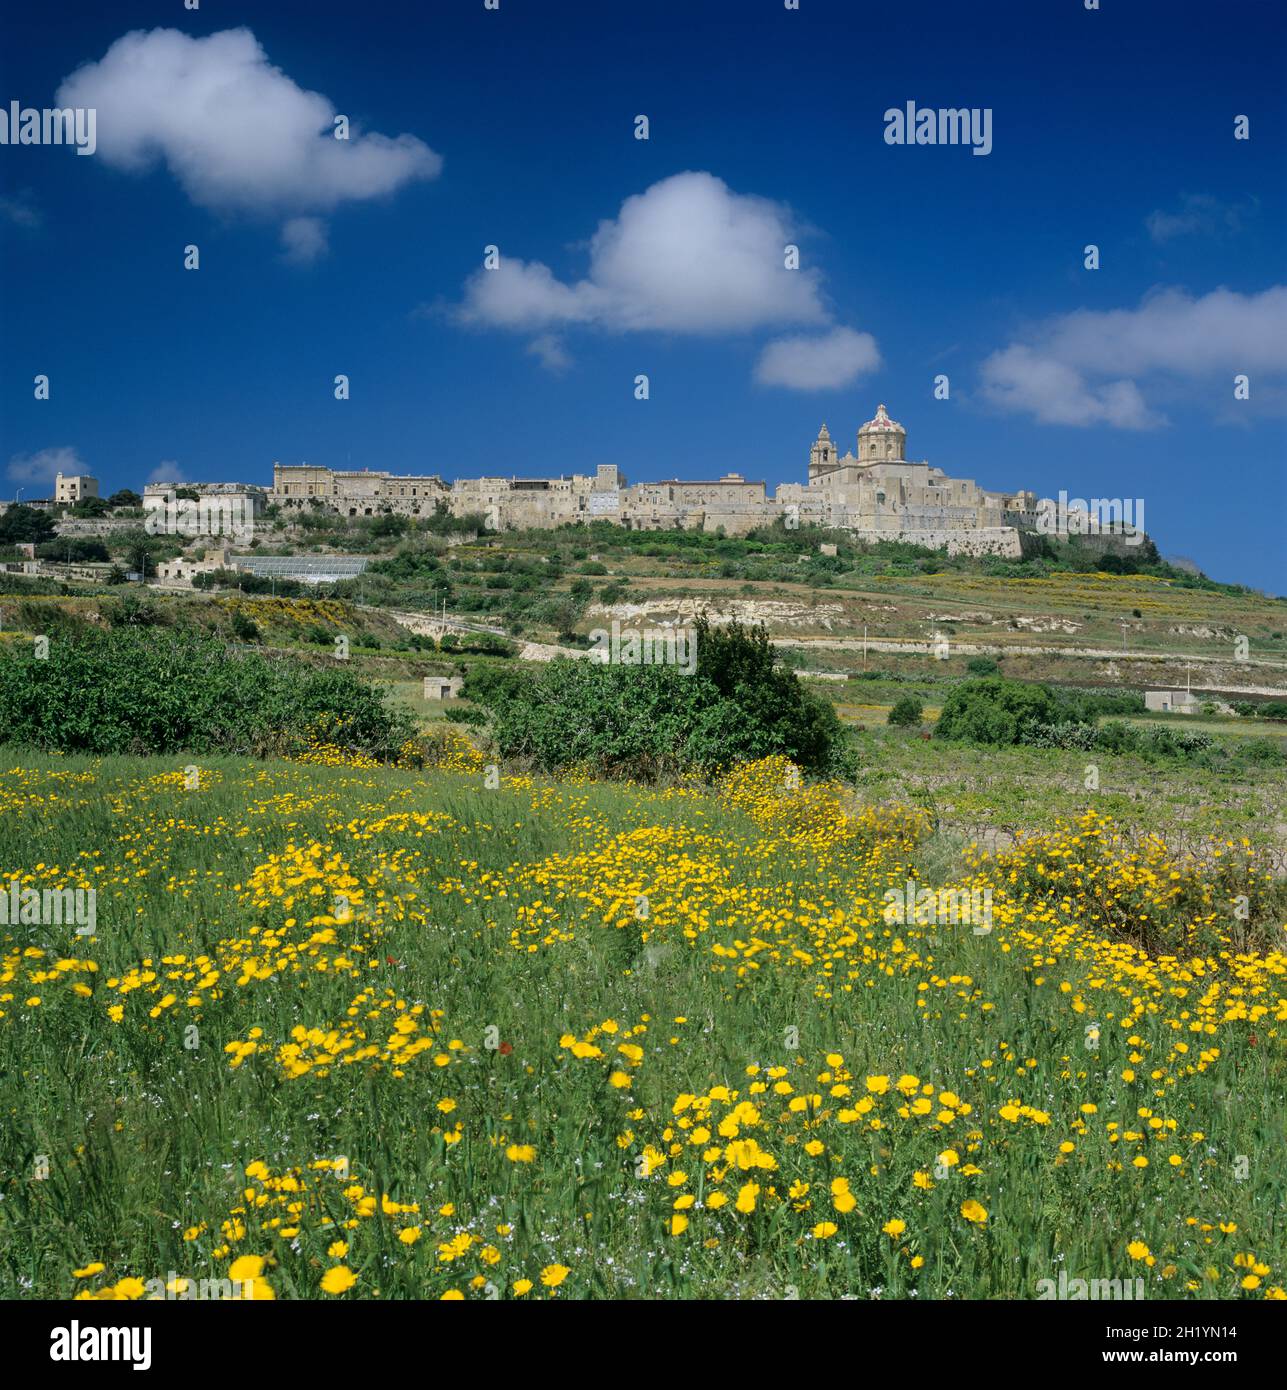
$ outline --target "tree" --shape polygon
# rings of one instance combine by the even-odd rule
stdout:
[[[122,489],[111,494],[107,501],[107,505],[112,508],[136,508],[142,506],[143,500],[141,496],[130,489]]]
[[[902,727],[919,726],[922,720],[923,710],[922,701],[908,694],[899,698],[891,709],[887,721],[891,725]]]
[[[45,542],[57,534],[55,525],[48,513],[20,504],[10,506],[0,517],[0,543],[12,544]]]
[[[1050,690],[1043,685],[1027,684],[996,676],[963,683],[952,690],[945,702],[934,735],[939,738],[994,745],[1011,745],[1019,742],[1025,725],[1030,723],[1047,724],[1053,722],[1057,713],[1056,701]]]
[[[126,557],[130,570],[139,573],[146,580],[149,567],[155,576],[156,566],[153,559],[151,547],[144,541],[137,540],[130,543],[126,551]]]
[[[36,548],[36,554],[38,558],[67,563],[105,562],[110,559],[108,550],[103,541],[91,538],[71,538],[57,537],[52,540],[41,543]]]

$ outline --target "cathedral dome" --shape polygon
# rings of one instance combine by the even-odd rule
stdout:
[[[903,462],[905,453],[906,431],[902,425],[891,419],[883,403],[878,406],[875,417],[861,426],[858,432],[858,446],[859,462],[865,464],[881,462]]]
[[[861,426],[859,430],[859,436],[878,431],[895,431],[905,435],[906,431],[903,426],[888,416],[885,405],[881,402],[878,406],[875,417]]]

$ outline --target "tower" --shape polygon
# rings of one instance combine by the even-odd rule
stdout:
[[[838,463],[835,445],[831,439],[826,423],[824,421],[817,439],[811,447],[808,474],[809,483],[812,483],[823,478],[837,467]]]
[[[905,462],[906,431],[903,426],[889,417],[883,403],[878,405],[875,417],[861,426],[858,432],[858,460],[861,465],[885,462]]]

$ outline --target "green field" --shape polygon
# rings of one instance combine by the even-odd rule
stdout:
[[[251,1279],[260,1297],[431,1297],[1039,1297],[1046,1278],[1141,1279],[1145,1297],[1277,1297],[1287,1252],[1282,1144],[1284,980],[1281,899],[1237,844],[1199,866],[1140,843],[1139,834],[1172,826],[1196,784],[1140,785],[1148,769],[1105,767],[1135,815],[1126,841],[1096,818],[992,862],[932,817],[994,791],[1036,826],[1099,803],[1072,790],[1075,768],[1027,750],[946,764],[924,810],[895,808],[931,774],[929,744],[873,737],[858,791],[800,785],[780,762],[745,769],[724,787],[638,788],[508,777],[489,789],[479,759],[462,748],[456,772],[210,760],[191,791],[176,762],[9,755],[0,782],[0,868],[28,884],[96,888],[95,933],[41,925],[4,927],[0,1296],[146,1295],[153,1280]],[[885,893],[912,875],[928,887],[990,888],[994,926],[884,919]],[[1213,786],[1201,828],[1237,831],[1238,809]],[[1273,786],[1251,778],[1238,793],[1268,799]],[[1249,920],[1231,910],[1236,889],[1249,893]]]

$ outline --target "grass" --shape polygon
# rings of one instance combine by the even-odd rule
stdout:
[[[859,794],[800,785],[780,762],[749,769],[719,789],[486,780],[480,760],[462,749],[453,770],[426,772],[209,760],[194,791],[177,763],[10,755],[0,781],[0,880],[97,888],[97,927],[91,939],[54,925],[2,926],[0,1297],[146,1292],[148,1279],[252,1276],[278,1297],[812,1297],[1033,1297],[1045,1277],[1143,1278],[1149,1297],[1262,1297],[1283,1282],[1282,1023],[1287,1017],[1279,899],[1236,844],[1217,868],[1136,853],[1095,817],[995,863],[896,803],[926,791],[935,805],[1012,805],[1033,827],[1113,802],[1076,793],[1060,755],[1018,749],[988,760],[901,737],[869,735]],[[885,892],[914,875],[925,885],[991,887],[995,929],[884,919]],[[1106,781],[1163,791],[1136,806],[1135,829],[1160,828],[1200,782],[1123,763],[1106,766]],[[1226,829],[1235,811],[1213,789],[1204,828]],[[1250,923],[1232,910],[1240,884],[1254,905]]]

